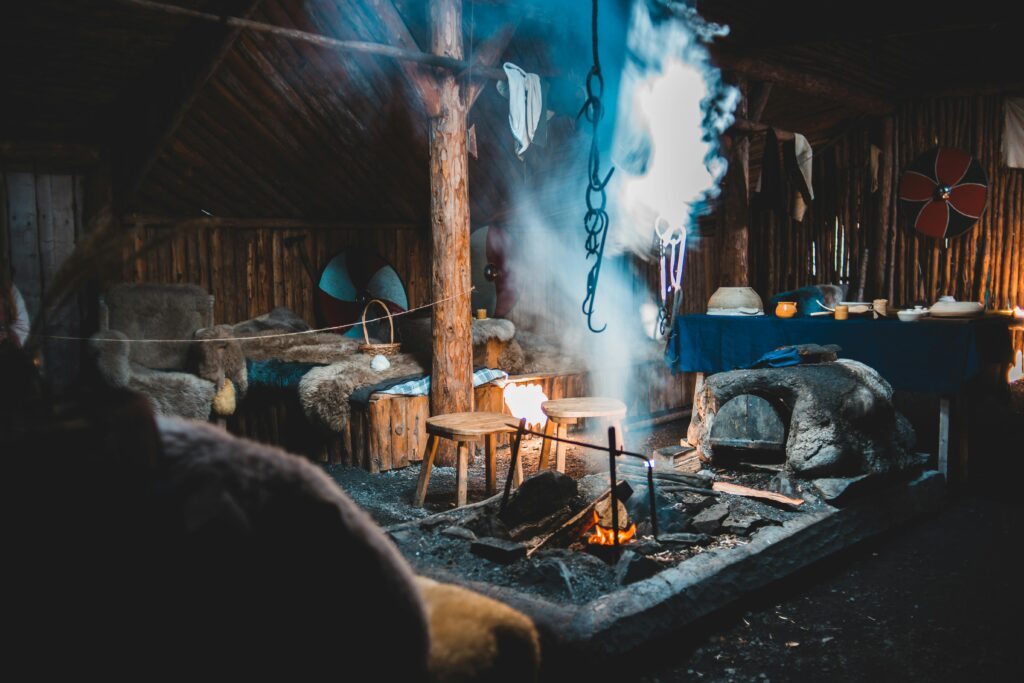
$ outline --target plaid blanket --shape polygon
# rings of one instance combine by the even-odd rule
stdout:
[[[378,393],[405,395],[429,395],[431,377],[428,374],[420,377],[404,381],[388,388],[379,391]],[[473,386],[476,387],[498,379],[504,379],[508,377],[507,373],[501,370],[492,368],[479,368],[474,371],[473,380]]]

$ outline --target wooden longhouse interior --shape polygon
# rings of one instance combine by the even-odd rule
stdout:
[[[700,0],[12,0],[0,6],[0,348],[4,378],[2,425],[13,656],[43,675],[93,672],[118,677],[235,675],[441,681],[545,681],[583,675],[620,680],[1005,680],[1017,670],[1008,622],[1024,595],[1011,573],[1024,393],[1024,98],[1012,10],[988,0],[951,12],[929,3]]]

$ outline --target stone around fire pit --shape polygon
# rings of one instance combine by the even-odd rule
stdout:
[[[730,513],[729,507],[726,503],[722,502],[714,505],[702,511],[695,516],[691,523],[693,528],[702,533],[711,535],[719,532],[725,519]]]
[[[665,567],[646,556],[628,549],[623,551],[621,556],[615,567],[615,574],[616,582],[621,585],[628,585],[655,575]]]
[[[688,442],[696,445],[704,456],[715,461],[711,433],[718,410],[730,400],[743,395],[759,396],[786,414],[780,416],[789,426],[786,449],[786,470],[804,478],[850,476],[903,469],[914,461],[909,451],[915,438],[910,423],[893,407],[891,386],[873,369],[859,362],[844,359],[834,362],[777,368],[738,370],[710,375],[695,398],[695,407],[688,432]]]
[[[501,516],[502,521],[511,528],[525,522],[537,520],[560,509],[577,494],[577,482],[569,476],[554,470],[547,470],[525,480],[515,492]]]
[[[473,554],[500,564],[510,564],[526,557],[527,549],[524,544],[497,538],[489,537],[476,540],[471,544],[470,549]]]

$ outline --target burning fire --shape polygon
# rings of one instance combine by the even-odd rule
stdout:
[[[1013,310],[1013,317],[1019,320],[1024,320],[1024,309],[1019,306],[1015,306]]]
[[[537,429],[543,426],[546,421],[546,417],[540,406],[549,399],[539,384],[519,384],[509,383],[504,388],[503,395],[505,404],[513,416],[519,419],[526,418],[528,427]]]
[[[592,533],[587,539],[589,544],[606,545],[615,545],[613,529],[604,527],[599,523],[600,519],[600,515],[595,511],[594,516],[595,525]],[[619,530],[619,545],[624,544],[632,540],[636,533],[636,526],[634,522],[626,529]]]

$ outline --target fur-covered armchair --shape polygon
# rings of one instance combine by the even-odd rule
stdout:
[[[213,297],[196,285],[122,284],[112,288],[100,302],[100,331],[91,338],[100,374],[111,386],[133,389],[147,397],[156,413],[205,420],[214,412],[221,415],[233,413],[236,394],[244,394],[247,385],[244,361],[237,342],[227,340],[226,328],[213,327]],[[128,341],[136,339],[172,340],[181,338],[182,343],[164,342],[142,343]],[[225,340],[197,344],[194,339]]]

